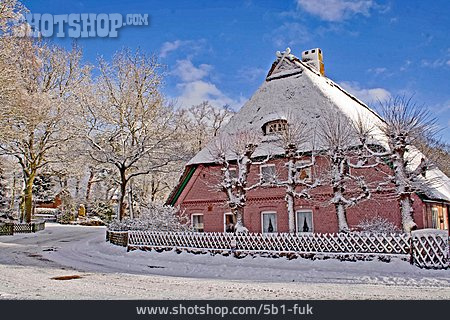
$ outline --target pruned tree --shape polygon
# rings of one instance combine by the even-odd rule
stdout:
[[[223,135],[218,137],[214,142],[209,151],[216,163],[221,165],[222,174],[218,186],[220,190],[226,194],[227,199],[227,203],[236,220],[235,229],[236,233],[244,233],[248,231],[244,223],[244,210],[247,200],[247,192],[263,185],[261,178],[258,182],[250,185],[248,179],[252,165],[258,165],[266,162],[271,158],[268,155],[262,162],[253,162],[252,157],[262,138],[257,133],[250,131],[241,131],[231,135]]]
[[[413,218],[413,202],[412,195],[417,192],[426,192],[429,185],[437,183],[434,179],[427,179],[427,172],[434,167],[433,158],[438,154],[435,149],[429,148],[429,144],[426,144],[428,149],[423,148],[421,153],[418,148],[425,142],[432,143],[435,133],[435,120],[425,108],[414,103],[411,98],[397,96],[380,103],[379,110],[384,120],[378,127],[384,134],[389,149],[385,152],[372,152],[373,156],[384,157],[388,157],[392,165],[393,173],[389,180],[395,184],[395,191],[401,210],[402,223],[404,232],[409,232],[417,228]]]
[[[125,201],[129,184],[135,177],[161,171],[165,166],[181,158],[178,151],[179,146],[176,140],[179,126],[174,115],[172,108],[166,104],[160,92],[160,88],[162,79],[161,68],[154,56],[150,56],[139,51],[122,50],[116,54],[110,64],[103,60],[99,59],[99,76],[96,81],[92,95],[84,100],[88,125],[86,136],[89,143],[89,155],[96,163],[114,168],[117,172],[116,181],[119,186],[119,208],[118,216],[121,220],[125,215]]]
[[[70,122],[76,118],[75,114],[78,104],[78,91],[85,87],[84,83],[89,76],[90,69],[81,64],[81,51],[75,47],[70,52],[58,47],[36,42],[29,38],[14,38],[8,47],[1,47],[8,53],[0,55],[0,66],[9,65],[5,70],[0,67],[0,74],[10,73],[4,77],[0,75],[0,79],[9,77],[10,81],[8,85],[14,89],[8,91],[6,96],[0,96],[0,112],[2,116],[0,120],[0,153],[16,158],[22,169],[24,182],[23,199],[23,213],[25,221],[30,221],[32,212],[32,189],[34,180],[39,171],[53,161],[51,154],[63,143],[68,142],[76,132]]]
[[[340,115],[331,114],[322,118],[319,132],[320,142],[323,148],[323,153],[329,164],[329,171],[322,175],[323,183],[331,186],[333,195],[331,202],[335,208],[338,220],[338,226],[339,232],[350,232],[347,220],[347,209],[355,206],[361,202],[370,199],[372,192],[378,189],[379,183],[383,183],[384,180],[377,180],[369,182],[367,169],[373,168],[379,166],[382,162],[379,157],[375,157],[367,150],[371,150],[368,145],[370,141],[368,138],[372,129],[361,116],[355,121]]]
[[[321,185],[319,179],[314,180],[306,173],[311,171],[316,162],[316,153],[314,145],[315,138],[307,124],[289,114],[285,130],[277,131],[278,143],[284,150],[285,161],[285,166],[287,171],[287,175],[286,179],[280,179],[281,174],[277,173],[270,184],[285,188],[286,192],[285,198],[288,215],[288,225],[290,234],[296,232],[295,227],[295,198],[311,199],[310,191]]]

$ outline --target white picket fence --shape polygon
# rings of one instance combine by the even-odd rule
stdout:
[[[450,259],[450,255],[448,234],[448,230],[424,229],[420,230],[412,231],[412,258],[414,263],[420,267],[440,269],[449,267]]]
[[[405,255],[409,254],[410,242],[410,236],[405,234],[398,235],[357,233],[315,234],[291,234],[287,233],[269,234],[256,233],[237,235],[230,233],[186,233],[164,232],[130,231],[128,245],[130,249],[173,248],[190,248],[195,249],[251,252],[316,253],[341,253],[364,254],[396,254]]]
[[[210,252],[287,254],[373,255],[377,256],[396,255],[411,259],[418,266],[428,268],[445,268],[449,267],[448,242],[448,236],[443,232],[438,233],[428,230],[410,234],[381,234],[361,233],[291,234],[287,233],[269,234],[254,233],[237,235],[232,233],[188,233],[166,232],[134,231],[128,231],[128,250],[179,249],[201,252]]]

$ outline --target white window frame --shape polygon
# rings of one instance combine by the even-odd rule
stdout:
[[[314,233],[314,213],[312,209],[301,209],[295,211],[295,227],[296,233]],[[298,213],[302,213],[300,212],[310,212],[311,214],[311,227],[312,231],[307,232],[299,231],[298,224]]]
[[[229,215],[233,216],[233,213],[231,212],[225,212],[223,216],[223,220],[224,232],[226,232],[226,225],[227,227],[226,222],[226,216]]]
[[[238,178],[237,172],[237,168],[232,167],[234,168],[229,168],[230,178]]]
[[[266,234],[271,234],[268,232],[264,232],[264,215],[267,214],[273,214],[275,217],[275,231],[271,233],[278,233],[278,227],[277,216],[277,212],[275,211],[262,211],[261,214],[261,233]]]
[[[263,129],[264,127],[264,135],[273,135],[278,133],[279,132],[286,131],[287,129],[288,124],[286,120],[282,119],[276,119],[278,120],[273,120],[268,122],[264,124]],[[271,128],[272,128],[272,132],[269,132]]]
[[[275,169],[274,171],[276,175],[276,168],[275,164],[263,164],[265,165],[260,165],[260,182],[267,182],[269,183],[274,181],[264,181],[263,178],[263,168],[270,167],[274,167]]]
[[[191,214],[191,225],[193,229],[194,227],[194,222],[193,224],[194,216],[203,216],[203,231],[197,231],[197,229],[194,229],[195,232],[200,232],[198,233],[204,232],[204,214],[202,213],[195,213]]]

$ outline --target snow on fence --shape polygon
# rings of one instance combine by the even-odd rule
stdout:
[[[281,253],[285,254],[292,253],[316,253],[376,255],[408,255],[410,251],[410,236],[405,234],[392,235],[384,234],[352,233],[322,234],[317,233],[311,234],[291,234],[287,233],[269,234],[256,233],[237,235],[230,233],[186,233],[164,232],[130,231],[128,239],[128,248],[131,249],[176,248],[184,249],[185,248],[208,251],[222,251],[268,253]]]
[[[33,221],[29,223],[15,223],[14,226],[14,233],[32,233],[44,230],[45,228],[45,221]]]
[[[107,239],[118,245],[127,246],[128,250],[139,249],[143,250],[178,249],[201,252],[225,253],[226,252],[289,255],[316,254],[366,256],[386,256],[395,255],[400,257],[409,258],[411,262],[422,268],[447,269],[450,264],[448,235],[446,231],[426,229],[415,231],[411,235],[407,234],[340,233],[332,234],[291,234],[287,233],[271,234],[264,234],[254,233],[237,235],[230,233],[200,233],[133,231],[124,232],[108,231]]]
[[[449,247],[448,230],[424,229],[422,230],[417,230],[412,232],[412,258],[414,263],[420,267],[425,268],[431,268],[440,269],[449,267],[450,260],[449,259]]]
[[[14,229],[14,225],[11,223],[0,223],[0,236],[5,235],[13,235]]]

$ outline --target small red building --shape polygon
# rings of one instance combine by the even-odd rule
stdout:
[[[231,120],[223,130],[221,134],[231,134],[243,129],[262,131],[266,135],[284,125],[287,113],[312,126],[320,125],[320,117],[329,112],[336,112],[354,122],[359,115],[374,124],[383,121],[373,110],[324,75],[321,49],[314,49],[303,52],[301,60],[289,52],[277,53],[277,58],[260,88]],[[213,187],[219,183],[218,178],[221,174],[221,166],[215,163],[208,145],[187,164],[178,184],[167,200],[167,204],[179,206],[190,215],[193,226],[197,231],[214,232],[225,232],[235,221],[227,205],[225,194]],[[281,187],[266,187],[250,190],[247,194],[247,201],[244,211],[244,223],[250,232],[288,232],[288,216],[285,198],[285,189]],[[450,179],[436,168],[430,173],[441,181],[426,194],[414,195],[414,220],[419,228],[449,229]],[[295,199],[296,232],[317,232],[322,233],[338,231],[338,222],[334,207],[329,201],[332,197],[330,188],[325,186],[313,190],[312,195],[313,200]],[[380,192],[368,200],[348,209],[347,218],[350,228],[355,228],[362,220],[377,216],[385,218],[402,228],[399,205],[396,198]],[[283,174],[285,162],[282,157],[283,150],[278,150],[272,146],[271,153],[279,156],[263,165],[252,165],[248,179],[250,184],[258,181],[264,173],[272,167]],[[305,173],[313,180],[317,172],[324,168],[324,159],[319,157],[314,167]],[[261,157],[266,154],[270,144],[270,138],[254,152],[254,157]],[[380,145],[383,138],[380,132]]]

